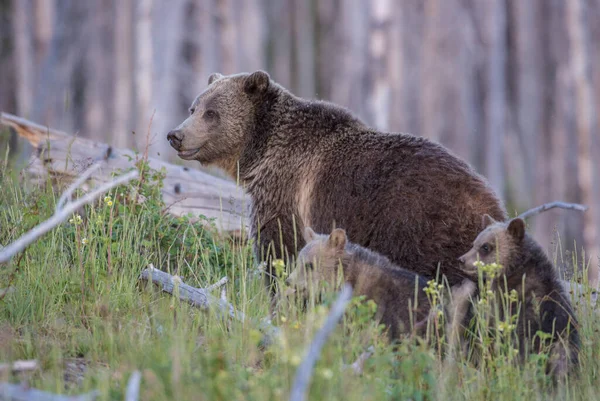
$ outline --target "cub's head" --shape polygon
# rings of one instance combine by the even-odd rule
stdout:
[[[177,151],[180,158],[187,160],[196,160],[205,165],[214,165],[223,169],[230,175],[235,178],[237,171],[237,163],[248,139],[258,123],[257,110],[265,103],[270,87],[275,85],[266,72],[258,71],[253,73],[244,73],[226,76],[216,73],[209,77],[207,89],[194,100],[189,110],[191,115],[176,128],[168,133],[167,139],[172,147]]]
[[[475,264],[478,260],[486,264],[497,263],[503,266],[505,273],[509,274],[511,272],[506,271],[512,264],[519,254],[522,247],[525,235],[525,225],[523,220],[519,218],[512,219],[508,222],[498,222],[488,215],[483,216],[483,230],[477,237],[473,243],[473,247],[465,254],[459,258],[463,271],[473,276],[477,276],[477,268]]]
[[[287,279],[287,283],[302,294],[306,295],[310,289],[317,289],[319,284],[324,281],[328,283],[333,287],[336,283],[341,260],[344,256],[346,251],[347,237],[343,229],[334,229],[330,235],[323,235],[317,234],[308,226],[304,231],[304,237],[306,244],[298,255],[295,268]]]

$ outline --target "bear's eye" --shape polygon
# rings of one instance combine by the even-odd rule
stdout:
[[[304,267],[305,267],[306,270],[313,270],[314,268],[313,264],[309,262],[310,263],[305,263]]]
[[[217,115],[217,113],[215,111],[211,110],[206,110],[204,114],[204,117],[208,119],[214,119]]]
[[[195,109],[196,108],[192,107],[189,109],[190,115],[193,115],[195,111]]]
[[[481,249],[482,252],[486,254],[490,252],[491,248],[489,244],[487,243],[486,243],[482,245],[480,249]]]

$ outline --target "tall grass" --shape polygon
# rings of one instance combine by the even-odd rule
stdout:
[[[248,243],[216,234],[205,219],[175,218],[163,213],[159,193],[162,174],[148,171],[148,180],[139,188],[146,200],[141,205],[130,201],[136,184],[118,188],[40,239],[6,265],[0,266],[0,288],[15,287],[0,300],[0,361],[37,358],[42,368],[26,377],[31,386],[58,393],[80,393],[97,387],[103,400],[122,399],[126,382],[132,371],[139,368],[143,376],[141,394],[142,400],[279,400],[287,398],[297,366],[310,339],[323,322],[334,294],[328,291],[321,303],[312,302],[305,309],[300,302],[281,303],[273,323],[283,328],[280,342],[265,350],[261,348],[261,334],[251,323],[241,324],[193,308],[138,280],[139,272],[150,263],[179,276],[190,285],[204,287],[227,275],[227,299],[251,318],[261,319],[269,315],[270,299]],[[597,398],[600,340],[598,333],[600,319],[591,307],[577,307],[582,343],[580,376],[571,378],[567,384],[553,389],[545,376],[539,360],[532,356],[524,365],[513,363],[508,358],[484,355],[484,363],[476,366],[460,354],[455,361],[444,360],[438,349],[423,341],[408,341],[395,348],[388,346],[385,335],[373,320],[375,305],[355,298],[344,319],[326,345],[311,382],[310,400],[378,400],[382,399],[445,400],[535,400],[559,399],[588,400]],[[6,245],[51,214],[57,198],[51,186],[27,187],[4,173],[0,183],[0,245]],[[367,361],[364,374],[358,378],[345,368],[372,344],[376,353]],[[3,380],[19,381],[23,377],[7,376]]]

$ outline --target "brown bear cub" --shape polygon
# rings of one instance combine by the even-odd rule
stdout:
[[[520,356],[524,357],[526,352],[540,352],[543,348],[550,347],[550,362],[547,369],[557,378],[565,377],[569,370],[578,365],[579,338],[577,328],[578,324],[569,299],[553,265],[541,247],[525,230],[525,225],[522,219],[516,218],[508,222],[497,222],[488,215],[483,217],[485,228],[476,238],[471,249],[459,259],[464,271],[471,276],[478,277],[478,260],[486,265],[496,263],[500,265],[500,274],[490,283],[493,292],[504,291],[512,292],[521,304],[514,334],[515,333],[519,343]],[[543,339],[536,335],[538,331],[549,334]],[[500,318],[504,319],[503,308],[500,308]]]
[[[394,265],[385,257],[348,241],[345,231],[341,229],[334,229],[329,236],[317,234],[308,226],[304,233],[307,244],[299,253],[296,267],[287,279],[287,283],[306,298],[309,290],[318,289],[318,283],[325,282],[334,287],[340,277],[352,286],[355,296],[363,295],[377,303],[376,319],[386,326],[390,340],[397,340],[403,334],[409,333],[414,329],[415,334],[424,335],[430,308],[430,303],[424,289],[428,284],[423,278],[414,273]]]
[[[457,258],[468,250],[480,229],[481,216],[488,214],[501,221],[506,218],[505,210],[487,181],[463,161],[435,142],[410,134],[381,132],[370,128],[344,108],[330,103],[299,98],[271,80],[267,73],[259,71],[226,76],[214,73],[209,79],[208,88],[193,101],[188,118],[166,136],[180,158],[220,167],[244,186],[251,199],[250,228],[257,258],[267,261],[268,279],[274,275],[270,260],[292,258],[304,245],[301,230],[310,226],[318,232],[330,232],[333,227],[343,227],[354,242],[386,256],[394,263],[406,267],[427,278],[434,278],[439,266],[452,285],[463,281]]]

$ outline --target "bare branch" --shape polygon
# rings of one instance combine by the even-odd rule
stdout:
[[[0,401],[92,401],[99,397],[100,394],[98,390],[76,396],[70,396],[55,394],[38,390],[36,389],[28,388],[22,385],[9,383],[0,383]]]
[[[524,212],[517,216],[517,218],[526,219],[530,217],[534,216],[548,210],[555,208],[559,208],[571,210],[576,210],[584,212],[589,208],[584,205],[573,203],[569,203],[558,201],[547,203],[542,205],[528,210]]]
[[[21,372],[37,370],[39,366],[37,360],[18,360],[11,363],[0,363],[0,373],[3,373],[7,371],[17,372]]]
[[[56,212],[59,212],[64,205],[71,196],[75,190],[81,186],[91,175],[101,167],[101,163],[96,163],[91,166],[76,180],[72,183],[62,195],[56,205]]]
[[[141,378],[141,373],[137,370],[132,373],[129,379],[126,390],[125,401],[138,401],[139,397]]]
[[[306,357],[298,368],[290,396],[290,401],[301,401],[305,400],[308,386],[312,373],[313,367],[320,356],[321,350],[327,339],[344,313],[348,303],[352,295],[352,287],[346,284],[340,293],[329,314],[322,328],[318,331],[309,347]]]
[[[354,374],[358,375],[362,375],[364,368],[365,362],[373,355],[375,350],[373,346],[369,346],[367,350],[360,355],[355,362],[350,365],[350,367],[354,373]]]
[[[182,282],[179,277],[173,276],[150,265],[150,266],[142,271],[140,277],[143,280],[150,281],[161,286],[163,291],[172,294],[177,286],[179,298],[198,308],[205,310],[212,308],[216,308],[220,313],[225,314],[231,318],[240,322],[244,323],[247,319],[244,313],[238,311],[229,303],[213,296],[205,289],[196,288]],[[262,342],[266,346],[272,343],[275,337],[279,336],[279,329],[273,326],[267,321],[258,324],[258,329],[262,331],[264,335]]]
[[[228,282],[228,278],[225,276],[215,283],[205,288],[206,291],[211,291],[215,289],[219,288],[223,286]]]
[[[0,249],[0,263],[8,262],[16,253],[23,251],[26,247],[45,234],[57,226],[65,220],[81,207],[92,202],[104,193],[117,186],[125,183],[137,177],[139,172],[136,170],[128,173],[102,185],[93,191],[91,191],[75,201],[67,203],[64,208],[57,212],[51,217],[23,235],[18,239],[4,248]]]

